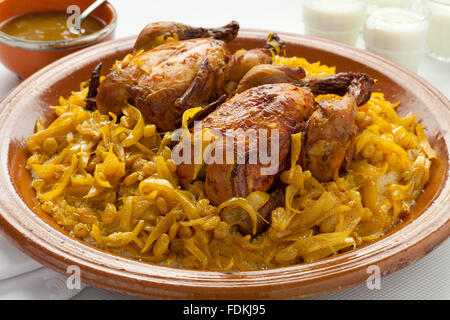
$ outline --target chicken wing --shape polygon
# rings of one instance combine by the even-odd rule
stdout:
[[[203,38],[213,38],[225,41],[226,42],[232,41],[237,35],[239,28],[239,22],[234,21],[220,28],[205,28],[189,26],[181,23],[168,21],[163,21],[161,22],[156,22],[146,25],[139,35],[135,43],[134,48],[135,52],[141,50],[148,51],[168,41],[173,41]]]
[[[370,98],[373,82],[367,75],[361,74],[352,74],[353,78],[348,87],[349,95],[339,100],[333,101],[321,101],[317,109],[308,121],[305,144],[303,148],[302,160],[303,162],[302,167],[310,171],[315,178],[322,182],[325,182],[337,178],[341,169],[346,169],[346,165],[352,156],[350,147],[357,132],[357,127],[355,121],[356,111],[357,105],[361,105],[367,102]],[[323,92],[334,86],[330,85],[328,89],[322,88],[323,89],[315,88],[316,91]],[[332,81],[332,77],[324,81]],[[335,89],[341,86],[335,84]]]

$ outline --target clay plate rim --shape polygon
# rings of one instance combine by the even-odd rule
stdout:
[[[340,255],[312,263],[274,269],[248,272],[220,272],[187,270],[142,263],[102,251],[59,232],[36,215],[21,199],[12,183],[8,165],[8,157],[11,135],[14,130],[12,112],[24,94],[31,93],[35,85],[48,83],[62,74],[70,76],[70,71],[89,61],[94,61],[103,54],[113,51],[127,52],[132,46],[135,38],[127,38],[107,42],[79,51],[55,62],[27,79],[5,97],[0,106],[0,226],[10,241],[27,254],[44,265],[64,274],[68,265],[80,265],[83,282],[99,287],[146,298],[249,299],[259,298],[266,299],[306,297],[351,287],[367,279],[367,267],[376,264],[381,268],[384,276],[414,262],[429,252],[450,235],[450,202],[449,197],[450,183],[449,174],[447,169],[430,206],[415,219],[405,224],[396,232],[390,233],[374,243]],[[391,74],[395,81],[406,81],[429,97],[434,109],[428,109],[434,116],[441,128],[450,128],[449,101],[440,92],[418,76],[380,57],[352,47],[316,38],[280,32],[280,36],[288,43],[298,44],[353,59],[383,73]],[[268,31],[254,30],[242,30],[237,41],[264,41]],[[449,133],[444,130],[441,137],[447,160],[450,141]]]

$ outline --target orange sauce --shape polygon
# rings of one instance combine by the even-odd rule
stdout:
[[[12,36],[25,40],[40,41],[54,41],[75,39],[87,35],[94,33],[102,29],[106,24],[98,18],[89,15],[83,22],[81,26],[82,34],[73,33],[70,31],[67,22],[70,16],[70,15],[63,11],[40,11],[38,12],[33,12],[18,16],[8,20],[0,26],[0,31]]]

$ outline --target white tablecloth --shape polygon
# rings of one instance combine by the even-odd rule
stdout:
[[[225,2],[192,0],[188,1],[171,1],[111,0],[118,12],[119,20],[116,36],[121,37],[137,34],[147,22],[162,20],[178,21],[198,26],[217,26],[225,24],[232,20],[238,20],[242,28],[255,28],[296,33],[303,33],[301,17],[301,0],[280,0],[276,1],[262,0],[243,1],[229,0]],[[66,278],[42,266],[25,255],[15,248],[0,234],[0,299],[132,299],[132,297],[82,285],[80,289],[67,289]],[[365,284],[347,290],[318,297],[314,299],[450,299],[450,240],[446,242],[415,264],[382,279],[380,290],[369,290]],[[450,98],[450,64],[441,63],[425,57],[417,73],[443,92],[446,96]],[[0,65],[0,98],[20,82],[17,77]],[[361,38],[357,46],[363,46]]]

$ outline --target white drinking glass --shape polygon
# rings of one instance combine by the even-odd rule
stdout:
[[[306,34],[354,45],[360,30],[364,19],[364,14],[365,2],[362,0],[303,0],[303,18]]]
[[[428,0],[428,6],[430,18],[427,39],[428,53],[435,58],[442,61],[450,62],[450,0]]]
[[[366,0],[366,14],[367,16],[371,14],[372,12],[378,8],[387,7],[409,8],[410,8],[413,1],[416,1],[414,0]]]
[[[396,63],[413,71],[417,71],[421,59],[425,53],[426,38],[428,27],[428,20],[425,11],[394,7],[385,7],[383,8],[378,8],[369,14],[364,25],[363,35],[367,50],[380,55]]]
[[[402,7],[406,8],[410,6],[413,0],[366,0],[368,8],[369,7]]]
[[[369,5],[373,5],[381,7],[408,7],[411,2],[411,0],[366,0]]]

